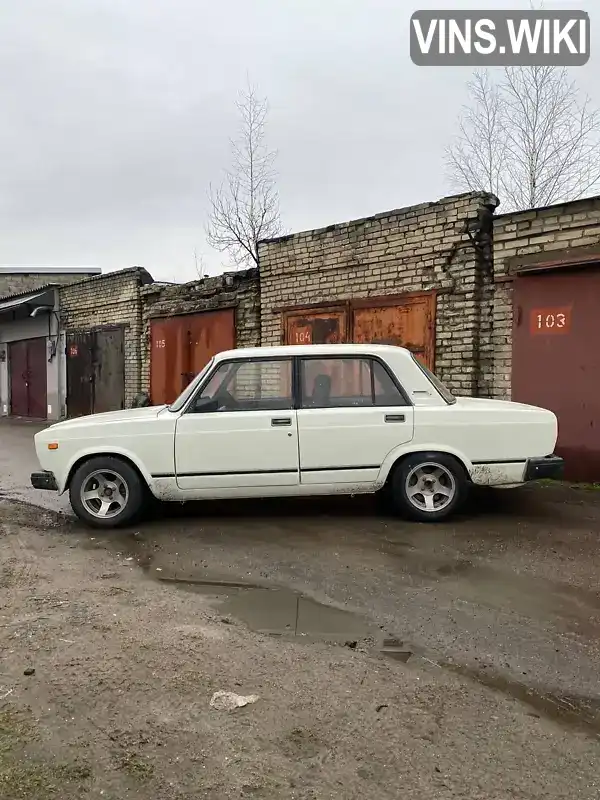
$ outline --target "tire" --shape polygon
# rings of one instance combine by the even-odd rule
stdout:
[[[99,456],[88,460],[78,467],[72,477],[69,488],[70,501],[75,514],[84,522],[92,527],[108,529],[122,526],[132,522],[142,513],[146,491],[146,486],[136,470],[123,460],[117,457]]]
[[[463,465],[452,456],[444,453],[427,452],[412,454],[401,461],[395,469],[390,482],[391,496],[395,511],[401,515],[415,521],[434,522],[445,520],[462,506],[468,491],[468,480]]]

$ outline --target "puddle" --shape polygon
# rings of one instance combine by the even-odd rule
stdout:
[[[320,603],[290,590],[270,588],[241,582],[218,580],[192,580],[157,576],[158,581],[175,584],[184,590],[215,597],[220,612],[225,616],[230,615],[240,620],[256,632],[273,636],[292,637],[302,637],[307,640],[332,642],[356,647],[358,640],[375,640],[379,630],[353,613]]]
[[[239,620],[257,633],[277,637],[334,643],[356,649],[360,643],[388,658],[404,664],[414,655],[429,661],[418,649],[392,636],[354,613],[318,602],[299,593],[283,588],[274,588],[214,575],[198,579],[190,572],[178,572],[174,575],[161,574],[162,570],[154,570],[146,563],[143,568],[155,580],[176,586],[182,590],[200,594],[213,599],[225,622],[230,622],[229,617]],[[472,668],[451,662],[435,661],[436,666],[476,682],[530,707],[530,716],[546,718],[581,731],[596,738],[600,737],[600,699],[546,692],[485,669]],[[467,560],[457,562],[450,568],[437,569],[439,575],[448,577],[469,572],[473,565]]]
[[[480,669],[472,669],[464,666],[441,662],[440,666],[464,677],[470,678],[487,687],[498,691],[528,706],[535,712],[530,716],[540,716],[574,728],[600,739],[600,699],[581,696],[545,692],[491,671]]]

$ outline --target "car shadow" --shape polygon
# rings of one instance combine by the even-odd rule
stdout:
[[[303,517],[368,518],[372,517],[398,519],[403,518],[394,513],[381,496],[368,494],[296,498],[271,498],[201,501],[191,501],[183,503],[155,503],[150,517],[158,523],[171,519],[221,519]],[[589,505],[595,513],[600,513],[600,492],[587,491],[560,484],[543,484],[504,490],[481,487],[472,487],[464,506],[452,519],[453,525],[488,517],[497,518],[546,519],[556,522],[558,517],[570,517],[581,508],[584,512]]]

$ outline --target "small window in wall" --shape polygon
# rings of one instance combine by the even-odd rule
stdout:
[[[306,359],[301,362],[301,403],[303,408],[402,406],[407,405],[406,400],[385,368],[380,362],[369,358],[341,358],[325,359]]]
[[[214,411],[287,410],[293,407],[292,390],[292,359],[282,360],[235,361],[225,362],[219,366],[197,399],[198,410],[203,409],[205,401],[214,400],[216,404]]]

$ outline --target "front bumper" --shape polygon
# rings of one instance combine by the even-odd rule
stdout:
[[[545,457],[528,459],[526,466],[524,480],[528,481],[544,479],[562,479],[564,471],[564,463],[563,459],[554,455]]]
[[[31,483],[34,488],[45,490],[58,491],[58,486],[53,472],[44,470],[44,471],[31,473]]]

